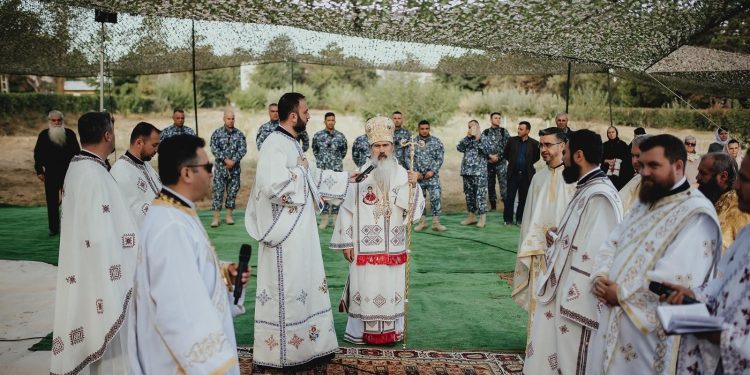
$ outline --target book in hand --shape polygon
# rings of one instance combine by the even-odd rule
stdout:
[[[709,314],[705,304],[697,303],[698,304],[678,305],[663,305],[657,307],[657,315],[667,334],[672,335],[690,334],[695,333],[718,331],[722,330],[722,319]]]

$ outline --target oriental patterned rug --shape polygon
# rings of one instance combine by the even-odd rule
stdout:
[[[341,347],[333,360],[328,363],[295,372],[296,374],[323,375],[327,374],[336,375],[340,374],[349,375],[373,374],[378,375],[414,375],[418,374],[457,375],[513,375],[522,373],[523,365],[523,354],[515,352],[449,352],[425,350],[405,350],[386,348],[363,348]],[[242,374],[283,374],[283,371],[265,368],[259,369],[252,366],[252,348],[246,347],[239,347],[238,352]]]

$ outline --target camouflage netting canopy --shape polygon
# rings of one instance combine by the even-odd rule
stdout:
[[[747,2],[724,0],[572,0],[436,1],[310,0],[282,1],[238,0],[0,0],[0,72],[15,74],[38,74],[73,77],[98,75],[100,49],[104,46],[108,75],[147,74],[192,70],[192,29],[194,20],[197,70],[253,63],[289,61],[420,72],[434,71],[463,74],[566,74],[570,62],[574,73],[612,71],[617,75],[639,77],[653,82],[652,77],[677,88],[730,97],[750,97],[749,56],[687,46],[695,36],[750,6]],[[94,21],[94,8],[118,13],[118,23],[102,25]],[[288,36],[284,43],[278,43],[280,36]]]

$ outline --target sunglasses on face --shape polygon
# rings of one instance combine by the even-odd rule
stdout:
[[[687,146],[694,147],[696,146],[696,143],[691,143],[685,142],[686,147]]]
[[[204,164],[188,165],[185,166],[187,167],[203,167],[206,171],[208,174],[212,173],[213,165],[213,163],[209,162],[208,162]]]

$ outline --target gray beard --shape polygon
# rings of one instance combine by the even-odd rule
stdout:
[[[59,146],[64,146],[66,139],[66,134],[64,126],[56,127],[50,125],[48,134],[51,142]]]
[[[373,170],[370,175],[374,180],[380,191],[387,195],[391,187],[390,185],[392,176],[395,174],[399,166],[394,156],[392,155],[383,160],[378,160],[377,156],[372,156],[370,159],[371,164],[375,165],[376,169]]]

